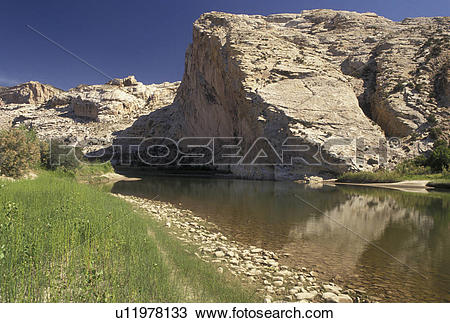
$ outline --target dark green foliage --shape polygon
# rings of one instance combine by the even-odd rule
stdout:
[[[16,178],[22,176],[30,170],[38,166],[40,161],[40,145],[35,133],[25,128],[11,128],[13,129],[5,130],[0,132],[0,175],[3,175]]]
[[[433,127],[435,128],[431,128],[429,132],[429,137],[433,140],[435,140],[439,139],[442,134],[442,132],[441,128],[437,127]]]
[[[42,164],[45,168],[53,170],[57,168],[67,171],[72,171],[79,167],[83,161],[84,158],[82,153],[81,148],[75,146],[67,145],[63,140],[59,139],[52,139],[48,142],[42,144],[41,154],[41,158]]]
[[[373,172],[351,172],[345,173],[338,178],[338,182],[369,183],[383,183],[396,182],[413,179],[446,179],[448,176],[448,172],[450,160],[450,148],[448,143],[443,140],[437,140],[434,144],[433,150],[428,157],[424,155],[419,156],[413,159],[404,161],[396,166],[394,170],[390,171],[384,170],[380,170]]]
[[[450,149],[449,145],[446,141],[442,140],[437,140],[434,144],[434,148],[427,160],[426,163],[435,172],[440,172],[448,169],[450,161]]]
[[[424,85],[420,83],[417,83],[414,87],[415,91],[420,93],[423,89]]]
[[[435,116],[436,115],[431,114],[427,117],[427,121],[431,124],[429,125],[435,126],[437,124],[437,120]]]

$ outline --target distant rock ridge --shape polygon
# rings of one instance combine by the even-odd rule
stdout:
[[[42,84],[33,80],[28,82],[11,87],[3,87],[0,91],[0,100],[5,104],[9,104],[13,103],[20,104],[40,104],[44,103],[54,96],[58,94],[63,92],[63,91],[52,86],[47,84]]]
[[[32,81],[17,86],[0,88],[0,128],[8,127],[12,125],[25,124],[36,130],[39,136],[46,139],[54,137],[62,138],[69,143],[79,142],[84,145],[86,152],[94,151],[110,146],[114,137],[133,123],[139,116],[146,115],[158,108],[172,103],[180,82],[145,85],[137,81],[133,75],[122,79],[114,79],[102,85],[80,85],[67,91],[60,90],[51,86]]]
[[[134,115],[134,112],[140,110],[140,107],[149,106],[155,109],[172,103],[180,82],[145,85],[141,82],[137,81],[134,76],[129,76],[122,79],[116,78],[103,85],[80,85],[66,92],[59,93],[53,97],[47,102],[47,106],[52,107],[64,105],[69,105],[69,109],[73,111],[76,116],[89,118],[94,120],[101,119],[110,119],[117,115]]]
[[[184,76],[173,104],[138,119],[133,126],[121,133],[130,136],[167,136],[176,139],[189,136],[243,137],[243,148],[247,148],[259,137],[267,137],[279,148],[287,137],[295,137],[300,142],[320,146],[326,158],[336,161],[334,165],[250,166],[233,166],[224,168],[236,176],[261,179],[296,179],[308,175],[332,176],[350,170],[374,170],[380,167],[391,167],[404,158],[408,158],[430,149],[433,140],[428,137],[429,130],[438,124],[448,138],[450,120],[448,103],[449,85],[449,17],[409,18],[397,23],[375,14],[320,9],[306,10],[299,14],[250,15],[239,15],[217,12],[204,13],[194,24],[192,43],[187,50]],[[330,139],[354,139],[363,137],[365,144],[356,150],[364,154],[364,158],[356,159],[354,146],[326,146]],[[387,146],[387,160],[380,159],[380,143],[392,136],[400,137],[399,144]],[[116,143],[126,145],[128,140],[121,139]]]

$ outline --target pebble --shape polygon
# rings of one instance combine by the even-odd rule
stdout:
[[[353,301],[351,297],[347,295],[343,294],[337,296],[338,298],[338,303],[353,303]]]
[[[296,294],[295,295],[296,299],[299,300],[310,300],[314,298],[317,294],[317,292],[304,292]]]
[[[239,263],[239,261],[235,258],[233,258],[229,260],[229,263],[234,265],[238,265]]]
[[[331,292],[325,292],[322,296],[326,302],[333,303],[337,303],[339,300],[337,295]]]
[[[227,250],[226,255],[230,257],[235,257],[235,253],[232,251],[228,251]]]
[[[336,286],[328,285],[323,285],[324,288],[326,292],[330,292],[335,294],[339,294],[342,289],[342,288]]]
[[[272,296],[268,295],[266,295],[264,299],[264,302],[267,303],[271,303],[273,299]]]
[[[280,275],[289,277],[293,275],[294,274],[290,271],[285,269],[277,273]]]
[[[215,255],[217,258],[221,258],[225,256],[224,252],[222,251],[217,251],[216,250]]]

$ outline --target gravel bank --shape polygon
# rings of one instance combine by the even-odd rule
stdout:
[[[253,284],[266,302],[330,302],[349,303],[370,302],[370,297],[362,290],[344,289],[331,282],[320,281],[316,272],[303,268],[299,270],[280,265],[278,261],[280,256],[273,252],[252,246],[247,246],[235,241],[231,241],[221,233],[216,225],[205,221],[194,215],[192,211],[179,208],[173,204],[134,197],[114,194],[119,197],[146,211],[152,217],[165,224],[176,237],[184,243],[197,246],[196,256],[203,261],[215,264],[219,273],[223,273],[225,270],[240,278],[244,284]]]

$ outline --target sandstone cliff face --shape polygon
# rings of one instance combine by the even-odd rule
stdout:
[[[310,174],[334,174],[349,170],[375,169],[381,165],[388,166],[403,158],[418,154],[417,142],[408,137],[416,131],[426,150],[432,142],[426,137],[431,125],[427,121],[433,114],[446,133],[449,128],[448,103],[449,17],[406,19],[402,22],[394,22],[372,13],[359,14],[352,12],[325,10],[307,10],[299,14],[281,14],[266,16],[237,15],[215,12],[203,14],[194,24],[192,43],[186,53],[185,73],[174,104],[139,119],[125,134],[132,136],[168,136],[174,139],[191,136],[242,137],[244,151],[259,137],[266,137],[279,148],[287,137],[296,137],[298,142],[322,146],[322,153],[326,159],[336,161],[332,164],[308,166],[303,165],[255,167],[233,166],[228,169],[236,175],[250,178],[291,179]],[[391,147],[387,160],[378,158],[380,144],[388,135],[402,137],[400,147]],[[361,137],[364,141],[363,146],[330,146],[330,139],[343,139],[351,141]],[[356,150],[363,154],[363,158],[355,159]],[[126,139],[117,143],[126,144]]]
[[[123,79],[114,79],[103,85],[80,85],[66,92],[60,93],[47,102],[47,106],[53,107],[69,105],[69,109],[78,117],[85,117],[90,119],[103,121],[108,120],[113,120],[119,115],[126,115],[132,118],[137,118],[141,113],[142,108],[148,106],[153,110],[172,103],[180,82],[145,85],[137,81],[133,75]]]
[[[49,91],[54,88],[35,82],[26,83],[37,89],[45,88],[49,90],[36,92],[40,95],[29,97],[24,101],[24,91],[28,86],[21,85],[13,87],[0,89],[0,98],[6,99],[6,103],[2,105],[0,99],[0,129],[20,124],[24,124],[33,128],[41,138],[47,139],[55,137],[62,138],[68,143],[81,143],[86,153],[110,146],[116,135],[131,125],[139,116],[146,115],[161,107],[172,103],[180,82],[144,85],[132,76],[122,79],[115,79],[103,85],[81,85],[67,91],[58,90],[54,92]],[[4,97],[2,93],[8,93]]]
[[[7,88],[0,89],[0,100],[5,104],[41,104],[47,101],[52,97],[64,91],[62,91],[50,85],[38,83],[40,82],[31,81],[19,85]]]

